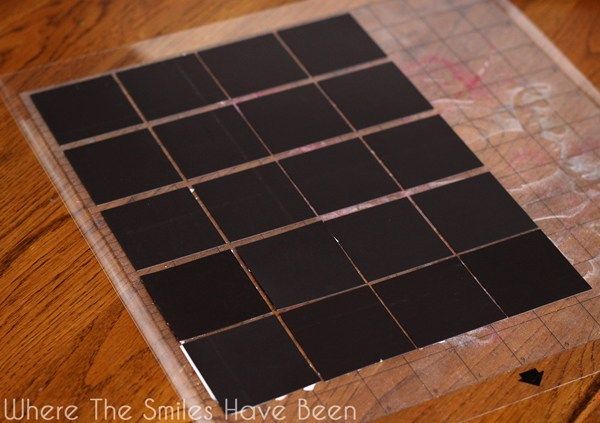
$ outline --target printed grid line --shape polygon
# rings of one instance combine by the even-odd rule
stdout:
[[[493,51],[498,53],[515,51],[527,45],[534,46],[530,40],[528,44],[521,44],[505,49],[496,49],[489,41],[486,35],[480,32],[480,29],[484,29],[492,27],[505,25],[508,21],[504,21],[500,23],[496,22],[487,27],[476,29],[459,35],[464,36],[473,33],[479,33]],[[399,51],[403,51],[412,57],[413,62],[419,62],[413,50],[417,47],[435,44],[431,42],[413,44],[407,48],[397,47],[399,48],[387,52],[393,60],[394,54]],[[491,52],[485,52],[484,54],[471,58],[466,62],[456,57],[457,60],[452,60],[451,68],[460,65],[470,70],[469,62],[487,58]],[[520,72],[512,66],[508,60],[504,60],[515,70],[515,75],[510,76],[493,81],[492,85],[513,80],[518,77],[532,76],[526,72]],[[533,75],[551,70],[559,72],[556,65],[549,59],[551,65],[535,71]],[[443,67],[438,67],[428,71],[426,62],[423,70],[416,73],[425,72],[433,82],[437,79],[429,74],[438,71]],[[468,93],[470,90],[469,86],[464,88],[450,93],[446,92],[450,98],[457,95]],[[430,28],[430,32],[435,35],[438,41],[444,43],[449,52],[453,52],[453,49],[438,35]],[[575,86],[569,91],[557,93],[557,95],[565,95],[571,93],[579,92],[579,88]],[[525,107],[537,100],[532,100],[527,103],[521,105],[520,107]],[[501,110],[493,110],[488,116],[494,115]],[[474,120],[484,119],[487,115],[483,115]],[[381,29],[385,29],[382,23],[379,23]],[[486,86],[490,93],[494,92]],[[506,111],[510,111],[510,108],[505,107]],[[378,19],[373,13],[373,19]],[[462,8],[456,8],[459,12]],[[471,120],[466,117],[466,121]],[[502,102],[498,100],[501,106]],[[422,21],[426,24],[425,20]]]
[[[442,238],[447,246],[460,261],[462,265],[468,272],[471,276],[478,284],[486,294],[502,312],[506,317],[507,315],[497,302],[485,288],[471,270],[464,262],[461,257],[457,255],[450,245],[446,240]],[[450,348],[461,361],[472,376],[477,380],[477,378],[471,368],[462,358],[454,346],[450,346]],[[412,201],[414,205],[435,231],[435,228],[429,219],[416,204]],[[429,389],[426,383],[421,378],[420,376],[411,365],[411,368],[415,375],[428,390]],[[425,20],[422,20],[436,38],[441,39]],[[501,337],[499,337],[516,359],[516,356]],[[452,51],[444,39],[442,39],[443,44]],[[425,73],[431,78],[430,73],[425,69]],[[464,114],[463,110],[458,110],[459,113]],[[493,326],[489,325],[494,332]],[[434,393],[430,392],[435,398]]]
[[[518,70],[513,65],[505,56],[504,52],[500,50],[496,50],[494,46],[490,43],[481,31],[481,28],[475,28],[475,32],[479,33],[488,43],[491,49],[504,58],[506,62],[512,68],[515,73],[519,74]],[[536,137],[528,130],[527,126],[523,126],[524,131],[529,138],[535,141],[538,146],[548,153],[547,148],[539,143]],[[508,165],[513,171],[514,175],[519,173],[501,152],[494,145],[489,147],[495,149],[498,154],[503,157]],[[557,337],[548,327],[543,320],[541,320],[546,328],[555,338],[559,345],[561,344]],[[493,91],[489,90],[491,94],[495,97],[499,104],[503,104],[501,101]],[[463,13],[464,9],[459,8],[457,11],[463,18],[466,18]],[[557,166],[560,167],[560,163],[554,159],[553,155],[550,155]],[[548,207],[544,200],[537,197],[546,207]],[[449,49],[451,47],[447,45],[445,40],[440,40],[445,43]],[[534,313],[540,317],[534,308]],[[564,123],[573,129],[567,122]],[[578,301],[579,303],[577,296],[573,296]],[[547,57],[551,63],[551,58]]]
[[[504,59],[508,64],[511,69],[517,73],[518,73],[510,61],[506,58],[504,53],[498,50],[497,54],[504,58]],[[555,334],[549,329],[544,321],[541,318],[542,323],[551,334],[555,338],[559,345],[563,346],[562,345]],[[486,41],[492,49],[494,48],[484,35],[481,32],[479,28],[475,28],[475,31],[481,35]],[[504,158],[509,167],[516,173],[518,173],[511,163],[507,161],[505,156]],[[501,104],[501,102],[494,93],[490,91],[497,101]],[[462,13],[462,9],[459,9],[458,12],[461,16],[465,17]],[[496,149],[496,152],[502,156],[504,155]],[[524,129],[527,133],[527,127],[524,127]],[[528,135],[533,139],[531,134]],[[447,44],[445,40],[442,41]],[[502,337],[499,338],[503,339]],[[494,148],[496,147],[491,147]],[[535,309],[534,312],[535,314]]]
[[[553,155],[549,154],[546,147],[540,144],[536,137],[535,138],[525,126],[524,128],[525,132],[529,135],[530,139],[534,140],[538,146],[548,153],[556,165],[560,168],[560,164],[555,160]],[[552,335],[560,346],[564,348],[562,343],[557,336],[548,326],[544,320],[539,317],[541,317],[538,311],[534,309],[533,311],[537,316],[544,326]],[[512,63],[506,59],[505,54],[501,51],[499,51],[498,54],[503,57],[511,68],[516,71]],[[518,174],[518,173],[507,159],[504,157],[507,162],[512,169]],[[578,303],[582,305],[577,295],[573,296]],[[589,311],[584,307],[583,307],[590,317],[595,320]],[[543,198],[539,200],[547,207],[548,207]],[[565,123],[571,130],[573,130],[569,123]],[[497,151],[502,157],[504,155],[499,151]],[[496,98],[500,103],[500,101],[496,96]],[[552,60],[548,57],[547,57],[550,61]],[[494,92],[491,94],[495,96]]]
[[[516,172],[513,168],[513,173],[517,175],[520,173]],[[479,131],[481,130],[477,127],[473,127],[478,131]],[[534,133],[529,132],[530,135]],[[481,133],[482,137],[484,137],[483,133],[482,135]],[[561,94],[563,93],[559,94],[559,95],[563,95]],[[462,113],[460,110],[458,111]],[[489,146],[492,147],[494,146]],[[528,170],[530,170],[529,168]],[[433,78],[432,79],[433,81]],[[435,100],[434,101],[435,103]],[[443,112],[442,113],[443,115]]]
[[[515,358],[516,359],[520,362],[516,356],[513,350],[506,345],[506,344],[503,337],[499,336],[498,337],[501,341],[508,349]],[[483,138],[484,138],[484,134],[481,134],[481,132],[479,128],[477,126],[473,125],[475,129],[479,132],[482,137]],[[551,331],[546,327],[551,334],[556,338],[556,335]],[[423,383],[423,384],[428,391],[429,389],[430,388],[426,385],[428,384]],[[495,328],[492,326],[489,327],[495,332]],[[470,368],[465,362],[466,367],[470,370]],[[458,112],[462,114],[463,114],[463,112],[459,110]],[[460,357],[459,358],[461,357],[460,354],[456,354]],[[466,120],[467,121],[469,121],[468,117]],[[418,374],[415,376],[419,377]],[[560,342],[559,345],[562,345]],[[457,351],[453,348],[455,351],[455,352]],[[501,101],[500,104],[502,104]],[[515,174],[517,174],[516,171]],[[592,255],[590,254],[589,254],[590,256]]]
[[[498,335],[502,343],[503,342],[505,344],[509,351],[511,351],[511,352],[515,358],[516,359],[518,359],[512,349],[509,348],[506,344],[503,338]],[[460,355],[453,346],[449,345],[448,349],[452,350],[460,359]],[[469,119],[465,116],[463,111],[458,108],[458,110],[456,110],[456,112],[462,114],[467,122]],[[435,82],[431,76],[429,71],[426,69],[425,68],[424,73],[427,75]],[[473,374],[473,372],[471,368],[463,362],[471,374]],[[441,40],[446,46],[446,48],[450,49],[450,51],[452,51],[445,41],[446,40]],[[438,39],[439,40],[440,39],[434,31],[429,27],[429,30],[433,32]],[[415,373],[413,368],[413,372],[416,374],[414,375],[420,379],[420,377],[416,371]],[[422,379],[421,381],[426,388],[429,389],[427,386],[427,385]],[[494,332],[496,330],[490,324],[490,326]],[[479,132],[479,128],[475,128],[478,132]],[[476,279],[479,285],[480,284],[481,286],[480,282]],[[492,301],[493,300],[495,304],[496,302],[492,297]],[[417,60],[417,58],[413,57],[413,59]],[[487,292],[487,291],[484,292],[489,295]],[[411,54],[410,51],[407,53]],[[472,274],[470,270],[468,271]],[[426,23],[425,23],[426,25],[428,24]],[[463,63],[462,63],[463,65],[465,64]]]

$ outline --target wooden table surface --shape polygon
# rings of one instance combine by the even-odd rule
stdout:
[[[90,398],[103,397],[113,405],[130,404],[133,408],[131,421],[142,420],[143,402],[149,396],[162,405],[177,404],[178,398],[120,301],[57,194],[4,105],[0,105],[0,398],[28,398],[35,404],[80,405],[80,421],[91,421],[94,415]],[[122,0],[3,0],[0,4],[0,74],[124,45],[133,42],[286,3],[293,0],[146,0],[142,1]],[[600,377],[596,374],[545,391],[541,390],[525,400],[511,403],[499,401],[497,395],[507,376],[503,376],[406,410],[388,419],[416,420],[420,417],[429,421],[471,418],[494,421],[551,419],[556,421],[600,419]],[[516,0],[517,4],[596,85],[600,86],[600,5],[599,0]],[[540,365],[568,374],[570,370],[600,369],[600,340],[543,361]]]

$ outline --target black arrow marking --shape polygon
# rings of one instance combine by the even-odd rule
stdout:
[[[519,381],[529,384],[537,386],[540,386],[544,372],[545,371],[539,371],[535,368],[528,370],[519,374],[521,378],[520,377]]]

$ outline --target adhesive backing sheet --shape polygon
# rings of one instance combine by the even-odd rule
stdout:
[[[372,420],[600,337],[600,189],[600,113],[598,92],[514,7],[504,1],[480,0],[307,1],[142,42],[132,46],[4,76],[1,91],[16,120],[167,375],[197,420],[248,419],[252,408],[285,407],[286,421],[299,420],[317,406],[342,406],[347,420]]]

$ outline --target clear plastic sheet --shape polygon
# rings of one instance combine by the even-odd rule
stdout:
[[[487,0],[411,0],[369,1],[309,0],[299,3],[150,40],[68,62],[53,64],[2,77],[2,94],[19,125],[140,330],[187,406],[212,406],[214,420],[225,418],[191,365],[142,286],[140,280],[99,213],[32,104],[28,94],[41,89],[95,76],[204,48],[349,11],[405,73],[474,152],[590,284],[592,290],[373,365],[270,402],[262,406],[287,405],[288,421],[297,418],[298,398],[306,399],[306,405],[344,403],[356,407],[356,418],[368,420],[419,403],[600,337],[598,296],[600,292],[600,94],[539,31],[508,2]]]

